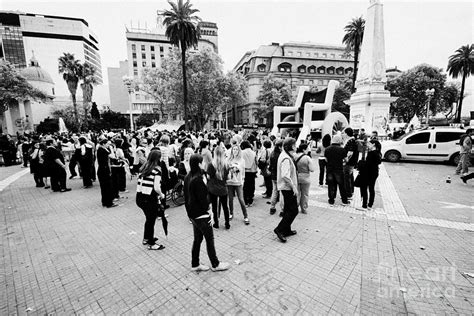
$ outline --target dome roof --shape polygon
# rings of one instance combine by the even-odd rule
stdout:
[[[49,73],[45,70],[40,67],[38,61],[34,58],[36,57],[31,57],[29,67],[26,68],[21,71],[21,75],[25,77],[28,81],[34,81],[45,82],[49,83],[54,84],[54,83]]]

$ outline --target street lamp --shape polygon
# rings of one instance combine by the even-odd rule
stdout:
[[[129,97],[129,107],[130,125],[131,131],[134,131],[133,117],[132,110],[132,102],[131,95],[134,90],[133,83],[133,77],[128,76],[124,76],[123,75],[122,80],[128,91]]]
[[[429,107],[432,96],[433,96],[435,91],[434,88],[433,88],[425,90],[425,94],[426,94],[428,98],[426,106],[426,124],[428,127],[429,123]]]

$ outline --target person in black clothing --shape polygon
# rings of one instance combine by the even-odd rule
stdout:
[[[28,138],[24,138],[22,143],[21,146],[23,162],[23,167],[28,167],[29,157],[29,153],[31,144]]]
[[[51,188],[53,192],[64,192],[71,191],[71,189],[66,187],[66,176],[67,178],[66,167],[64,157],[60,151],[55,148],[53,139],[47,139],[46,144],[47,148],[44,155],[44,162],[45,166],[49,171],[51,179]]]
[[[68,167],[70,172],[70,176],[69,179],[73,179],[77,174],[75,169],[80,159],[81,153],[80,145],[77,136],[73,136],[73,140],[74,142],[73,147],[73,151]],[[82,172],[79,167],[79,175],[82,176]]]
[[[271,198],[272,194],[272,181],[271,172],[269,172],[269,166],[271,149],[271,141],[266,139],[263,143],[264,150],[259,160],[259,168],[261,169],[261,173],[264,179],[264,182],[266,190],[264,194],[263,195],[264,198]]]
[[[97,174],[100,186],[101,192],[101,201],[103,206],[109,208],[114,207],[119,205],[113,203],[114,197],[112,182],[111,170],[110,163],[110,152],[108,144],[109,140],[104,136],[99,137],[99,145],[97,151],[97,155],[98,169]]]
[[[85,137],[81,136],[79,139],[80,147],[80,153],[79,164],[82,171],[83,188],[87,189],[92,187],[92,182],[93,160],[93,150],[92,146],[87,141]]]
[[[344,204],[349,204],[348,201],[344,184],[343,164],[343,160],[346,158],[347,154],[346,150],[341,146],[342,142],[342,139],[340,135],[335,135],[332,139],[331,145],[325,150],[325,155],[327,162],[327,166],[326,177],[328,185],[328,201],[330,205],[334,205],[337,192],[337,186],[339,189],[343,205]]]
[[[345,144],[344,148],[347,152],[347,156],[344,161],[345,161],[345,165],[343,166],[344,182],[346,193],[348,199],[352,199],[354,188],[354,179],[353,172],[358,160],[358,148],[357,143],[354,137],[354,133],[352,128],[348,127],[342,132],[348,137]]]
[[[270,208],[270,215],[275,214],[276,210],[276,204],[279,199],[279,192],[277,188],[277,166],[279,155],[281,154],[282,150],[283,141],[280,139],[275,142],[273,151],[270,156],[268,171],[270,172],[270,176],[272,181],[272,193],[270,203],[271,207]]]
[[[199,259],[200,247],[203,239],[205,237],[208,255],[212,265],[211,269],[214,271],[220,271],[227,270],[230,265],[224,262],[219,262],[216,254],[212,225],[213,222],[212,215],[209,211],[208,190],[204,180],[203,169],[203,157],[198,154],[193,154],[190,159],[190,173],[185,177],[184,184],[185,207],[187,214],[193,225],[194,239],[192,249],[192,254],[191,271],[208,271],[209,267],[200,263]]]
[[[375,184],[379,174],[379,166],[381,162],[381,144],[376,139],[372,139],[371,141],[367,143],[367,149],[368,151],[366,159],[359,162],[360,189],[362,200],[362,208],[372,208],[374,202],[375,194]],[[367,189],[369,190],[369,197],[367,193]]]

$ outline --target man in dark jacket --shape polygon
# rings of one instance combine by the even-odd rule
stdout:
[[[343,161],[346,157],[347,153],[345,149],[341,147],[342,141],[342,137],[339,135],[335,135],[332,139],[331,145],[325,150],[325,157],[327,161],[327,177],[326,175],[328,186],[328,201],[330,205],[334,205],[337,192],[337,188],[339,185],[340,196],[341,194],[342,203],[345,205],[349,204],[347,197],[346,190],[344,184]]]
[[[64,192],[71,191],[71,189],[66,187],[66,176],[67,178],[66,167],[64,157],[60,151],[56,148],[53,139],[47,139],[46,144],[47,148],[44,155],[44,163],[46,167],[49,171],[51,176],[51,189],[55,192]]]
[[[353,191],[354,193],[354,179],[353,172],[358,160],[359,151],[358,150],[358,146],[354,136],[353,128],[347,127],[342,134],[347,136],[344,148],[346,151],[347,155],[345,159],[345,165],[343,166],[344,182],[346,193],[348,199],[352,199]]]

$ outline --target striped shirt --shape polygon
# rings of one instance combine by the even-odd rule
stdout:
[[[137,185],[137,193],[141,193],[147,195],[151,195],[154,190],[154,182],[155,176],[161,176],[161,171],[160,167],[156,167],[148,176],[144,177],[141,174],[138,178]]]

